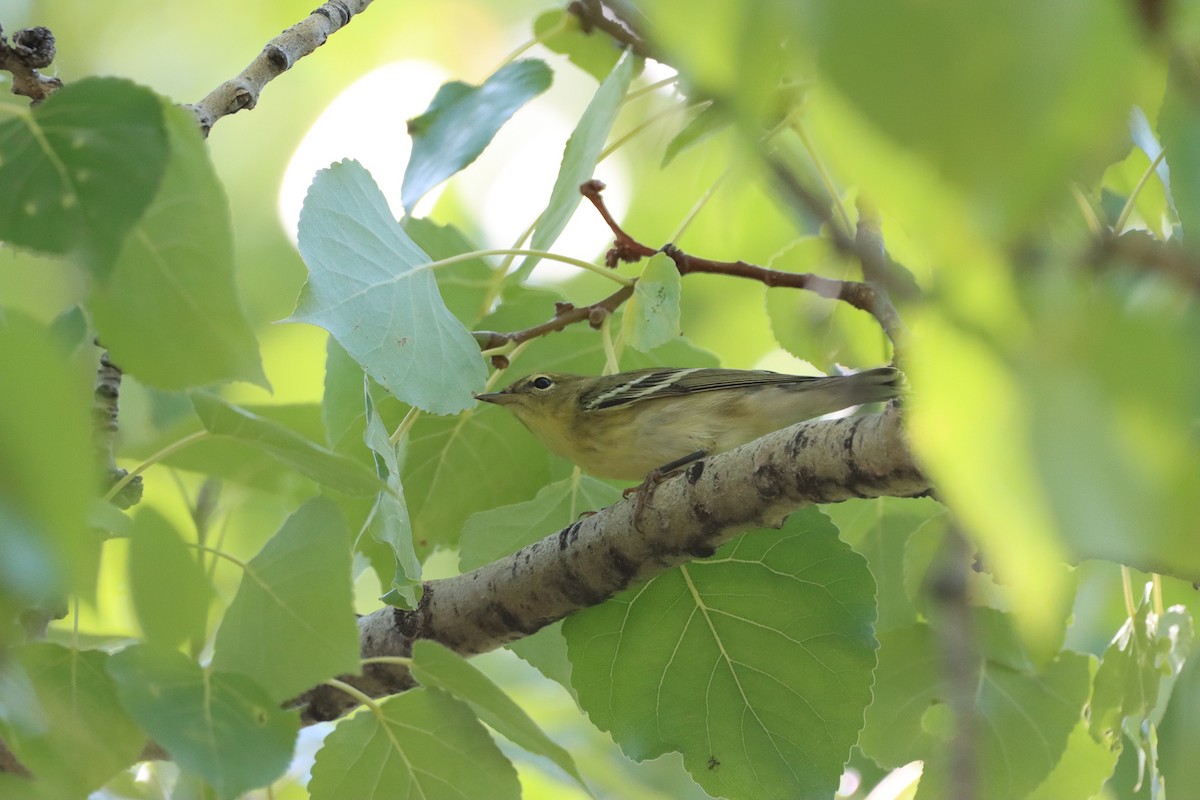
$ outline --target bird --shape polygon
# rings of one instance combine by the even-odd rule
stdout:
[[[569,460],[596,477],[641,481],[655,472],[660,475],[698,459],[726,451],[786,426],[848,407],[899,396],[902,373],[894,367],[881,367],[847,375],[827,376],[800,376],[767,371],[717,368],[648,368],[601,376],[590,376],[544,372],[521,377],[501,391],[476,395],[478,400],[507,408],[550,451]]]

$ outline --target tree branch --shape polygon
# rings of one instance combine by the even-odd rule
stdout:
[[[709,556],[734,536],[756,527],[777,527],[793,512],[808,505],[868,497],[925,495],[931,489],[905,445],[899,411],[890,407],[886,413],[800,423],[728,452],[695,463],[679,475],[660,484],[635,524],[636,497],[623,500],[489,565],[458,577],[426,582],[420,606],[411,612],[385,607],[359,620],[362,657],[409,655],[414,639],[429,637],[465,655],[488,651],[530,634],[577,611],[601,603],[626,588],[693,559]],[[361,677],[342,677],[372,697],[409,689],[413,682],[404,667],[372,664]],[[300,697],[308,723],[339,718],[354,705],[344,694],[321,685]]]
[[[59,78],[42,75],[38,70],[50,66],[56,54],[55,38],[50,30],[44,27],[17,30],[12,36],[11,46],[0,34],[0,70],[9,71],[13,76],[11,92],[16,95],[30,97],[32,105],[38,105],[52,93],[63,85]]]
[[[372,0],[328,0],[305,19],[289,28],[267,44],[259,55],[236,77],[220,85],[201,101],[189,107],[205,136],[220,118],[255,106],[265,85],[326,42],[329,36],[347,25],[355,15],[365,10]]]

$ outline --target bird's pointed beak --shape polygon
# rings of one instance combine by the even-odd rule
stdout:
[[[507,405],[517,398],[515,395],[499,392],[496,393],[487,393],[474,395],[476,399],[482,401],[498,405]]]

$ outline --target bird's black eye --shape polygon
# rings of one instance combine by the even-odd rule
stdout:
[[[538,376],[532,380],[532,386],[537,389],[542,390],[549,389],[553,384],[552,379],[546,376]]]

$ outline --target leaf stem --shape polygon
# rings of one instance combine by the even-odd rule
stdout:
[[[803,125],[792,118],[789,125],[799,138],[804,148],[813,162],[821,179],[844,226],[844,231],[849,235],[853,233],[854,229],[849,213],[845,207],[828,171],[812,144]]]
[[[245,571],[249,569],[248,562],[242,560],[237,557],[217,548],[196,543],[184,542],[189,546],[199,551],[209,553],[219,558],[222,558],[237,566]]]
[[[650,94],[660,89],[678,82],[680,76],[676,74],[626,93],[621,104],[626,104],[648,94]]]
[[[579,259],[543,250],[511,248],[496,249],[467,252],[421,265],[423,269],[435,269],[453,264],[485,257],[502,255],[529,256],[566,263],[599,274],[626,287],[633,286],[634,280],[624,277],[604,267]]]
[[[383,714],[379,705],[375,700],[352,685],[332,677],[323,682],[324,684],[337,689],[348,695],[372,711],[378,718],[383,719]]]
[[[1162,149],[1143,173],[1127,199],[1114,225],[1114,233],[1119,236],[1123,231],[1136,203],[1138,197],[1145,186],[1165,156],[1165,149]]]
[[[378,656],[361,659],[360,664],[364,666],[371,664],[382,664],[407,667],[411,667],[414,660],[410,657],[396,656]]]
[[[394,446],[406,435],[421,414],[421,410],[414,405],[408,411],[396,429],[389,438],[390,443]]]
[[[103,497],[104,502],[109,502],[129,483],[148,468],[190,445],[212,435],[208,430],[201,430],[187,436],[165,447],[152,455],[115,483]]]

